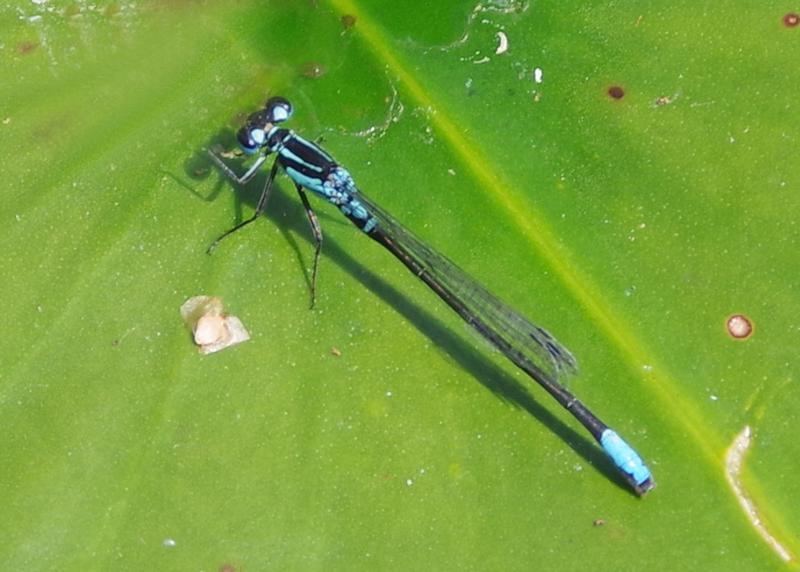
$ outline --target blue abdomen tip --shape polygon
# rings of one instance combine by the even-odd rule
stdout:
[[[604,450],[612,459],[618,468],[630,478],[637,487],[641,487],[646,491],[653,487],[651,474],[641,458],[630,445],[627,444],[617,433],[610,429],[606,429],[601,436],[600,442]]]

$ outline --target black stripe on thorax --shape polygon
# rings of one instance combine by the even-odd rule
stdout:
[[[337,165],[333,158],[317,145],[297,135],[288,129],[276,128],[269,135],[269,148],[274,152],[278,153],[280,162],[285,168],[289,167],[309,177],[325,178]]]

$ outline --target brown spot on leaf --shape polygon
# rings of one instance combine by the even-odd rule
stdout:
[[[346,14],[341,17],[341,23],[344,29],[348,29],[353,27],[356,23],[357,20],[355,15],[350,14]]]
[[[25,41],[18,43],[17,48],[18,52],[23,55],[27,55],[33,52],[39,45],[39,43],[34,41]]]
[[[327,71],[324,66],[317,62],[308,62],[303,64],[300,71],[303,76],[307,78],[314,79],[318,78],[324,75]]]
[[[618,100],[624,97],[625,93],[622,87],[614,85],[608,88],[607,92],[609,96],[613,98]]]

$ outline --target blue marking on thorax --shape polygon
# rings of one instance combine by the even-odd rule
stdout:
[[[291,167],[284,166],[285,171],[293,181],[303,187],[328,200],[324,186],[324,180],[318,177],[309,177]]]
[[[283,146],[283,140],[275,141],[277,142],[271,143],[270,141],[273,135],[281,128],[277,126],[273,126],[266,134],[264,140],[268,142],[268,147],[271,152],[279,152]]]
[[[358,190],[352,177],[347,170],[336,164],[333,158],[316,145],[289,131],[283,138],[278,139],[270,146],[270,150],[278,154],[278,158],[286,173],[296,184],[311,191],[334,205],[363,231],[368,233],[376,228],[378,221],[358,199]],[[278,132],[273,128],[268,135],[270,137]],[[313,175],[298,169],[314,172]],[[297,152],[289,148],[294,145]],[[297,149],[298,144],[303,149]]]

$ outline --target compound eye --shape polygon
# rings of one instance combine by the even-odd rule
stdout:
[[[242,150],[247,154],[253,154],[262,146],[265,139],[265,134],[263,130],[257,128],[253,129],[244,127],[237,132],[237,140]]]
[[[277,96],[271,98],[266,102],[265,109],[270,122],[274,124],[283,122],[289,119],[293,112],[292,106],[288,100],[282,97]]]

